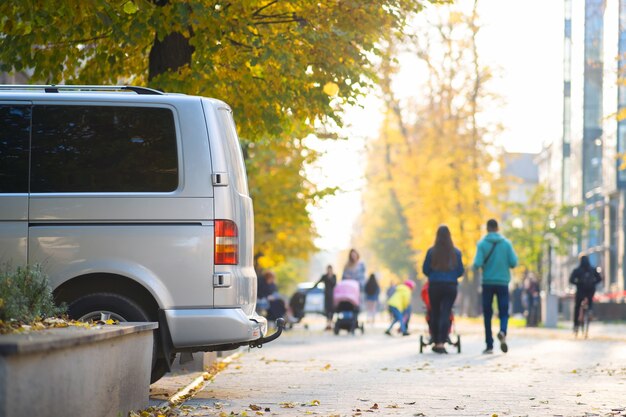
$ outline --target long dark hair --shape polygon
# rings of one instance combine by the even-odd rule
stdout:
[[[445,225],[441,225],[437,231],[434,245],[431,250],[432,250],[431,266],[434,270],[445,271],[453,270],[457,265],[457,257],[449,228]]]
[[[358,252],[354,249],[351,249],[348,255],[348,259],[347,266],[353,266],[357,264],[360,258],[360,256]],[[352,257],[353,253],[356,257],[356,260],[354,261],[353,262]]]

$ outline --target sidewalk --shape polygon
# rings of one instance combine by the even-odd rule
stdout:
[[[509,329],[508,333],[512,335],[528,336],[544,338],[573,338],[572,322],[559,321],[556,328],[534,327],[520,327],[509,324]],[[589,339],[605,340],[626,341],[626,323],[609,323],[597,321],[592,321],[590,326],[589,335]],[[471,332],[484,332],[483,329],[482,317],[469,318],[465,317],[460,317],[457,319],[458,325]],[[492,318],[492,328],[495,332],[499,325],[499,321],[497,317]]]
[[[422,316],[414,316],[410,325],[411,337],[384,336],[387,319],[379,318],[374,326],[366,326],[365,334],[335,336],[323,330],[324,322],[313,317],[307,330],[300,326],[282,336],[278,341],[263,348],[247,351],[211,383],[184,404],[191,416],[256,415],[255,406],[272,410],[264,414],[291,417],[313,414],[346,417],[370,414],[374,416],[527,416],[626,416],[623,394],[626,383],[626,350],[621,347],[626,340],[626,325],[595,322],[591,327],[589,340],[574,339],[568,323],[560,323],[557,329],[514,327],[510,329],[510,353],[504,354],[498,350],[492,355],[482,355],[484,333],[481,318],[457,318],[457,330],[463,337],[463,353],[439,356],[426,349],[423,355],[418,353],[418,336],[427,330]],[[197,375],[168,376],[153,386],[174,393]],[[152,405],[161,403],[153,397]]]

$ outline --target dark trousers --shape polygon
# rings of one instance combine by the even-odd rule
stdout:
[[[498,309],[500,324],[500,332],[507,334],[509,312],[509,296],[508,285],[500,285],[482,284],[482,298],[485,333],[485,339],[487,348],[492,349],[494,342],[491,327],[491,322],[493,314],[493,308],[492,306],[494,295],[497,299]]]
[[[593,303],[593,297],[596,291],[580,291],[580,290],[576,292],[575,300],[574,317],[574,326],[577,327],[580,325],[579,320],[579,316],[582,302],[586,297],[588,300],[588,309],[592,311]]]
[[[432,339],[435,344],[445,343],[448,338],[450,327],[450,321],[451,311],[457,295],[457,282],[434,282],[430,281],[428,289],[431,307],[430,317],[431,323]]]

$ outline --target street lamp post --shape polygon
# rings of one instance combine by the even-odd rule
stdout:
[[[556,238],[554,231],[556,228],[556,223],[553,218],[550,218],[548,225],[548,232],[544,235],[544,239],[547,243],[547,263],[546,284],[544,288],[542,296],[543,304],[542,313],[543,311],[543,322],[545,327],[550,328],[556,328],[558,320],[558,301],[557,296],[552,292],[553,270],[553,252],[554,242]]]

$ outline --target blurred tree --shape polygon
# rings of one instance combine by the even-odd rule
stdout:
[[[397,213],[394,218],[399,223],[406,223],[410,240],[410,251],[419,265],[427,250],[433,243],[437,227],[444,222],[450,227],[455,245],[462,251],[466,263],[471,262],[477,241],[481,236],[481,227],[496,205],[500,181],[496,172],[498,150],[494,144],[495,135],[500,131],[499,125],[485,117],[485,110],[495,103],[495,98],[487,88],[491,75],[489,68],[481,64],[476,41],[480,26],[478,21],[477,6],[475,2],[469,10],[457,5],[439,8],[426,16],[426,23],[417,25],[418,31],[412,34],[404,44],[389,43],[387,58],[382,60],[381,71],[383,97],[389,110],[383,130],[374,146],[386,146],[384,153],[389,173],[386,177],[370,178],[369,187],[380,187],[383,181],[391,188],[399,203],[399,209],[394,207],[393,198],[389,198],[389,210]],[[414,53],[419,60],[421,77],[416,82],[416,92],[413,99],[402,101],[397,98],[392,86],[397,64],[393,58],[400,47],[406,53]],[[376,157],[376,151],[369,158]]]
[[[549,189],[542,185],[538,185],[528,193],[528,199],[525,203],[510,202],[506,204],[508,219],[504,226],[507,238],[509,238],[514,246],[519,259],[520,266],[524,267],[541,275],[544,262],[543,256],[546,252],[548,244],[560,255],[566,255],[570,253],[572,246],[582,239],[592,226],[593,219],[573,205],[561,205],[556,203]]]
[[[289,298],[297,289],[298,283],[305,281],[308,276],[308,262],[301,259],[296,259],[292,258],[286,260],[276,267],[275,271],[280,293]]]
[[[19,0],[0,1],[0,71],[12,72],[29,69],[32,79],[47,83],[102,84],[126,83],[223,99],[233,108],[241,137],[249,144],[258,143],[255,155],[247,160],[257,216],[257,244],[275,263],[289,256],[304,256],[313,249],[314,230],[305,208],[320,194],[301,175],[305,149],[295,138],[302,138],[324,126],[341,124],[341,105],[356,103],[376,79],[374,60],[380,53],[379,41],[396,35],[403,28],[408,17],[421,9],[426,2],[437,3],[441,0],[384,0],[373,2],[362,1],[256,0],[221,1],[215,0],[85,0],[78,3],[71,0],[32,3]]]
[[[334,95],[343,102],[353,104],[376,76],[370,59],[379,53],[377,42],[401,29],[408,15],[421,9],[421,0],[384,0],[376,2],[345,1],[273,0],[218,1],[200,0],[86,0],[79,4],[70,0],[34,3],[15,0],[0,2],[0,69],[7,72],[31,69],[32,78],[50,83],[134,83],[161,89],[222,98],[232,106],[239,119],[242,136],[254,139],[290,131],[291,123],[329,118],[340,124],[340,113],[328,104]]]
[[[284,140],[276,139],[245,143],[245,150],[249,181],[250,194],[255,203],[261,200],[262,204],[255,204],[255,250],[264,255],[263,268],[269,268],[290,258],[302,257],[314,251],[313,239],[316,235],[313,223],[307,212],[307,205],[317,203],[326,195],[335,191],[332,189],[319,190],[304,176],[303,165],[311,162],[318,156],[313,150],[306,148],[300,139]]]
[[[411,245],[411,235],[404,212],[393,185],[392,171],[390,156],[393,142],[398,140],[400,135],[389,122],[389,118],[394,116],[388,116],[385,120],[379,139],[370,144],[368,151],[368,163],[366,174],[368,186],[364,194],[364,210],[362,216],[363,242],[377,260],[381,264],[399,278],[417,278],[416,256]]]

